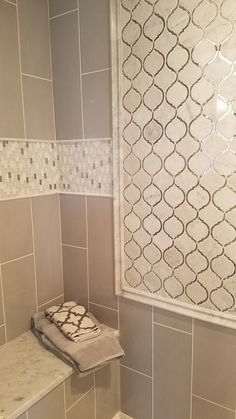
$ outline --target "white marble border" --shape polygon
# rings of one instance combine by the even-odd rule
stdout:
[[[180,302],[149,293],[143,293],[134,289],[129,288],[122,284],[124,276],[124,266],[122,254],[122,250],[124,246],[123,229],[121,228],[123,217],[123,205],[121,200],[122,182],[121,167],[120,163],[122,160],[121,129],[122,125],[120,120],[121,116],[121,88],[120,59],[121,55],[119,50],[120,46],[120,38],[119,34],[120,22],[119,10],[120,0],[111,0],[110,14],[111,30],[112,78],[112,101],[113,123],[113,180],[114,210],[115,271],[115,294],[139,302],[164,309],[186,316],[196,319],[231,328],[236,330],[236,315],[207,309],[194,305]]]

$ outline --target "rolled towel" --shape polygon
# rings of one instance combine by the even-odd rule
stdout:
[[[98,336],[101,332],[100,328],[97,322],[94,322],[94,318],[92,319],[90,315],[83,306],[78,305],[75,301],[70,301],[62,304],[53,306],[45,310],[45,315],[47,319],[48,319],[56,325],[66,337],[75,342],[80,342]]]

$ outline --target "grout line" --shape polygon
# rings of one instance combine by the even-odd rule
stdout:
[[[15,6],[16,6],[16,3],[14,3],[9,0],[2,0],[9,4]]]
[[[8,340],[7,331],[6,315],[5,304],[4,298],[3,285],[3,281],[1,265],[0,266],[0,283],[1,293],[2,303],[3,319],[5,326],[5,340],[6,344]]]
[[[103,308],[106,309],[113,311],[117,313],[119,311],[116,309],[112,308],[102,305],[98,303],[96,303],[91,300],[90,299],[90,304],[92,304]]]
[[[22,107],[23,126],[24,130],[24,135],[26,139],[26,127],[25,116],[24,101],[23,82],[22,71],[21,52],[20,36],[19,21],[19,0],[16,0],[16,6],[17,24],[18,43],[19,54],[19,58],[20,74],[21,95]]]
[[[57,190],[57,192],[55,192],[55,190],[50,191],[52,192],[45,192],[36,194],[32,194],[15,196],[10,197],[0,198],[0,202],[9,201],[19,199],[24,199],[36,197],[45,196],[60,195],[58,194],[64,195],[83,196],[89,196],[101,198],[106,198],[113,199],[113,197],[112,195],[108,195],[95,193],[90,193],[72,192],[68,192]],[[73,246],[76,247],[78,246]]]
[[[57,137],[56,134],[56,125],[55,112],[54,93],[53,73],[52,66],[52,55],[51,40],[50,23],[49,18],[50,20],[49,11],[49,0],[47,0],[48,18],[48,24],[49,42],[49,52],[50,68],[51,74],[52,92],[52,102],[53,120],[54,137],[55,141]]]
[[[214,405],[222,408],[227,410],[231,412],[235,412],[234,410],[228,407],[224,406],[220,404],[207,399],[203,397],[199,396],[195,394],[193,394],[193,398],[194,397],[207,402]]]
[[[31,220],[32,234],[33,252],[33,261],[34,265],[35,281],[35,290],[36,304],[36,308],[38,312],[39,303],[38,305],[38,295],[37,278],[36,268],[35,247],[35,239],[34,230],[33,215],[33,211],[32,200],[30,197],[30,204]]]
[[[11,137],[11,138],[4,137],[0,137],[0,142],[10,142],[39,143],[56,144],[54,145],[62,144],[66,145],[66,144],[86,142],[92,143],[93,142],[112,142],[112,138],[110,137],[106,137],[88,138],[68,139],[62,140],[50,139],[52,140],[40,139],[20,138],[15,138]]]
[[[152,377],[149,375],[136,370],[132,368],[125,365],[121,364],[121,367],[123,367],[131,371],[146,377],[147,378],[151,379],[152,381]]]
[[[24,259],[26,258],[34,255],[34,252],[29,253],[31,254],[27,254],[11,260],[4,262],[3,261],[0,265],[3,266],[4,266],[13,262],[15,262],[19,260]]]
[[[152,344],[151,342],[152,346],[151,348],[152,354],[151,353],[152,358],[152,419],[154,419],[154,308],[152,305]]]
[[[78,8],[77,8],[70,10],[66,12],[53,16],[49,17],[49,20],[53,20],[57,18],[61,17],[65,15],[67,15],[74,12],[78,10]]]
[[[91,388],[78,399],[67,409],[66,408],[66,413],[68,412],[80,401],[87,395],[88,395],[89,392],[93,390],[94,390],[94,384]]]
[[[80,78],[80,90],[81,108],[81,113],[82,131],[82,135],[84,139],[85,134],[84,123],[84,112],[83,108],[84,104],[83,95],[82,73],[82,67],[81,40],[80,21],[80,15],[79,0],[77,0],[78,14],[78,34],[79,60]]]
[[[87,72],[81,73],[81,76],[91,75],[94,74],[106,71],[110,71],[111,69],[111,67],[107,67],[109,68],[105,68],[98,70],[91,71]]]
[[[62,242],[62,246],[74,248],[83,250],[87,250],[87,248],[86,247],[82,247],[74,245],[67,244]]]
[[[120,412],[121,410],[121,365],[119,360],[118,377],[118,408]],[[120,337],[120,298],[121,297],[117,296],[117,300],[118,316],[118,331]]]
[[[192,319],[192,331],[191,354],[191,379],[190,396],[190,419],[192,419],[192,408],[193,390],[193,369],[194,345],[194,319]]]
[[[159,323],[155,321],[153,323],[159,326],[167,328],[178,332],[186,334],[192,336],[192,334],[193,333],[189,332],[179,329],[169,326]]]
[[[46,81],[48,82],[52,82],[52,80],[47,78],[42,77],[27,73],[22,72],[23,77],[24,76],[33,78]]]
[[[94,373],[94,419],[98,418],[97,417],[97,403],[96,396],[97,398],[96,385],[96,374],[94,371],[93,375]]]
[[[100,197],[112,199],[114,198],[114,196],[110,194],[95,193],[81,192],[76,192],[66,191],[62,190],[64,191],[59,191],[60,194],[67,195],[76,195],[88,197]]]
[[[89,261],[89,248],[88,229],[88,204],[87,195],[85,198],[85,214],[86,232],[86,243],[87,247],[86,258],[87,278],[87,298],[88,310],[90,309],[89,304],[90,306],[90,280]]]
[[[59,298],[64,296],[64,294],[60,294],[62,295],[59,295],[50,300],[49,300],[44,303],[39,305],[39,309],[40,308],[46,304],[50,303]]]
[[[61,209],[61,205],[60,194],[57,194],[58,199],[59,217],[59,225],[60,245],[61,263],[61,270],[62,278],[62,282],[63,300],[64,298],[65,293],[64,290],[64,273],[63,256],[62,238],[62,224]]]

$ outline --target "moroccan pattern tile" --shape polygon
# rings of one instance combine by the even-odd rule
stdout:
[[[120,195],[123,206],[122,244],[123,266],[123,289],[176,301],[184,305],[192,305],[221,312],[234,312],[236,293],[236,80],[236,13],[235,0],[120,0],[121,71],[122,87],[121,128],[122,134],[120,139],[122,184]]]

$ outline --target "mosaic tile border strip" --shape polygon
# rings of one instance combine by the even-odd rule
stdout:
[[[112,163],[111,159],[112,153],[111,144],[111,140],[91,140],[53,141],[34,141],[18,139],[0,139],[0,200],[25,197],[53,193],[74,193],[83,194],[106,195],[110,196],[112,193]]]
[[[234,147],[235,99],[231,88],[234,78],[234,55],[232,43],[236,31],[232,15],[234,8],[231,0],[214,1],[186,0],[173,1],[167,4],[164,0],[136,0],[132,2],[125,0],[114,0],[112,8],[112,43],[114,142],[114,184],[115,206],[116,270],[116,292],[120,295],[197,318],[236,328],[236,258],[234,249],[236,242],[236,193],[235,182],[236,164]]]

